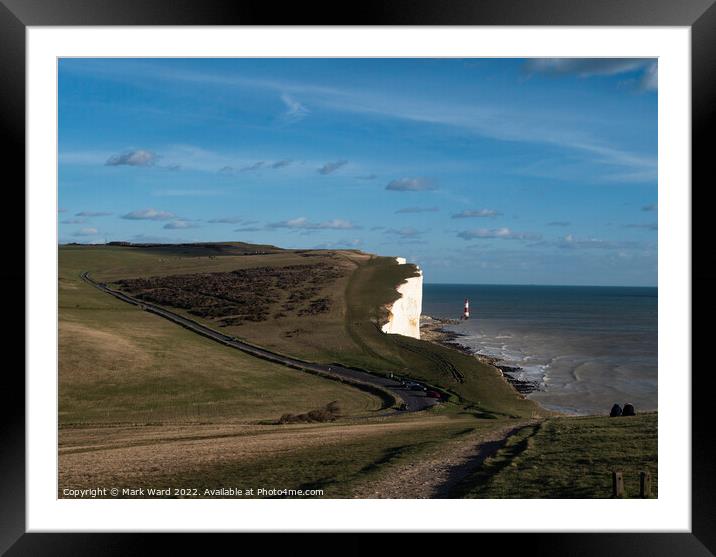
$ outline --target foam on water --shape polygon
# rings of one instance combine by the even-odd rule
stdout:
[[[631,403],[641,410],[657,409],[657,304],[656,289],[576,287],[519,287],[440,285],[426,285],[424,289],[424,313],[438,317],[455,317],[464,298],[469,296],[473,310],[471,319],[446,328],[463,335],[458,341],[479,353],[497,358],[503,364],[521,368],[514,377],[540,385],[540,390],[527,395],[547,408],[577,414],[606,413],[613,403]]]

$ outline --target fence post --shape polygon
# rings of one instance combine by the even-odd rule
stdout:
[[[624,497],[624,486],[623,475],[621,471],[613,471],[612,475],[613,497],[619,498]]]
[[[640,471],[640,498],[650,498],[652,494],[651,487],[651,477],[650,472],[646,471]]]

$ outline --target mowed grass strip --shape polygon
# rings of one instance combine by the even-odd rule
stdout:
[[[59,409],[61,426],[103,423],[250,421],[279,418],[284,413],[304,413],[337,400],[343,415],[365,415],[380,408],[380,400],[363,391],[255,358],[192,333],[161,318],[119,301],[81,281],[78,266],[64,265],[62,249],[60,256],[59,367]]]
[[[658,417],[656,412],[629,417],[577,417],[551,418],[538,425],[524,429],[509,439],[503,448],[485,462],[480,470],[454,489],[453,497],[482,498],[610,498],[612,494],[612,471],[623,472],[626,497],[639,497],[639,471],[650,471],[653,496],[657,495],[658,466],[657,427]]]
[[[111,484],[116,487],[180,487],[199,490],[199,496],[216,497],[203,491],[232,487],[242,489],[323,489],[323,498],[371,498],[371,479],[386,477],[406,463],[467,432],[504,426],[504,422],[452,416],[428,417],[422,415],[369,423],[274,426],[229,426],[213,431],[201,426],[187,426],[181,429],[172,428],[170,437],[156,439],[150,450],[144,445],[132,444],[139,438],[125,430],[63,431],[73,449],[60,453],[60,488]],[[103,436],[105,445],[91,449],[91,435]],[[152,428],[147,428],[146,437],[152,437]]]

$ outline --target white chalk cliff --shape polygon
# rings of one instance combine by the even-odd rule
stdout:
[[[419,276],[409,278],[398,286],[397,290],[400,296],[392,305],[388,307],[389,313],[389,320],[382,328],[383,332],[391,334],[398,334],[418,339],[420,339],[420,318],[422,306],[422,298],[423,276],[422,271],[418,268]],[[406,258],[396,258],[398,264],[406,264]]]

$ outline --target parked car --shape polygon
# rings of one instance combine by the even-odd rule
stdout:
[[[426,397],[429,397],[438,399],[442,399],[444,397],[438,392],[433,390],[429,390],[427,391],[426,392]]]

